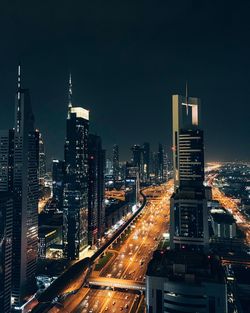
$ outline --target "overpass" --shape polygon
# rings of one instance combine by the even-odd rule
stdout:
[[[92,286],[99,286],[106,287],[117,288],[133,290],[143,291],[146,289],[145,284],[144,282],[141,282],[133,280],[129,280],[113,278],[99,277],[90,277],[89,280],[89,285]]]
[[[117,199],[121,201],[125,201],[125,191],[122,191],[113,190],[109,191],[105,191],[105,198],[111,199],[109,198]]]

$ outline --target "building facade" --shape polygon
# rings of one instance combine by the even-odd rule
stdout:
[[[1,191],[0,194],[0,308],[6,313],[11,313],[11,298],[12,276],[12,257],[13,223],[13,194],[9,192],[5,192]]]
[[[100,239],[104,233],[105,227],[105,218],[104,195],[104,174],[105,156],[105,152],[102,148],[102,144],[100,136],[90,134],[88,142],[88,206],[88,220],[89,242],[90,246],[98,244],[98,239]]]
[[[67,259],[79,259],[79,253],[88,245],[88,145],[89,123],[89,111],[81,107],[74,107],[71,102],[72,90],[71,78],[70,76],[68,113],[66,129],[65,154],[65,175],[63,201],[63,214],[64,218],[63,229],[64,254]]]
[[[19,309],[23,302],[35,277],[38,251],[38,196],[39,192],[38,175],[38,168],[39,158],[38,153],[39,149],[38,147],[39,143],[37,139],[37,135],[34,128],[34,117],[32,111],[30,100],[29,90],[21,88],[21,68],[19,64],[18,71],[18,85],[16,97],[14,144],[14,161],[13,182],[14,202],[13,235],[13,245],[12,250],[13,254],[12,301],[14,309]]]

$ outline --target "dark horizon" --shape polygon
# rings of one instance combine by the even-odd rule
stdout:
[[[30,89],[32,105],[36,121],[35,126],[41,130],[49,159],[63,157],[63,151],[66,125],[68,90],[68,75],[71,70],[73,83],[73,104],[90,109],[90,130],[102,137],[104,147],[110,156],[112,145],[116,143],[120,148],[121,160],[129,159],[131,155],[130,148],[133,144],[149,142],[156,152],[158,143],[168,147],[168,152],[171,153],[171,94],[185,94],[185,81],[189,81],[189,95],[201,98],[206,161],[250,160],[249,126],[248,121],[250,114],[250,93],[248,89],[250,74],[250,45],[246,39],[250,26],[248,15],[250,3],[235,4],[231,1],[202,3],[193,0],[180,6],[181,0],[174,3],[159,1],[155,5],[147,3],[143,5],[139,2],[118,3],[113,1],[104,5],[99,1],[92,3],[76,1],[75,6],[65,2],[49,4],[43,3],[38,5],[28,0],[26,8],[20,4],[2,6],[1,15],[2,42],[0,82],[2,89],[0,128],[5,129],[14,127],[14,101],[17,79],[17,62],[22,60],[23,86]]]

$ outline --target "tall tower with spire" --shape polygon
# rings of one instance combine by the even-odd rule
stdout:
[[[204,180],[204,147],[203,132],[200,128],[200,99],[188,96],[186,84],[186,96],[173,95],[173,158],[174,172],[175,192],[171,199],[170,222],[170,249],[185,249],[194,251],[197,250],[199,251],[206,250],[208,246],[207,202],[205,198],[205,192],[203,184]]]
[[[186,83],[186,96],[178,95],[172,95],[172,110],[173,118],[172,116],[173,133],[172,131],[173,137],[173,141],[172,139],[173,145],[172,149],[173,151],[173,164],[174,174],[175,188],[178,188],[180,183],[180,174],[181,166],[180,162],[179,153],[180,149],[179,144],[180,132],[184,129],[191,129],[200,128],[201,122],[200,115],[200,111],[201,103],[199,98],[191,97],[188,96],[188,88]]]
[[[38,184],[38,139],[34,127],[34,118],[31,106],[29,90],[22,88],[21,81],[21,66],[19,63],[18,68],[18,77],[15,108],[14,147],[14,160],[13,183],[14,202],[13,235],[13,270],[12,299],[13,307],[16,308],[22,306],[25,297],[30,292],[29,288],[32,284],[31,283],[35,278],[37,258],[38,220],[38,195],[39,191]]]
[[[63,230],[64,254],[67,259],[78,259],[80,252],[88,245],[88,144],[89,122],[89,111],[81,107],[72,106],[72,80],[71,73],[69,77],[68,112],[66,130],[65,153],[65,176],[63,202]]]

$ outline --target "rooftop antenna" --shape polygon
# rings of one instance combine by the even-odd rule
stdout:
[[[69,78],[69,82],[68,97],[68,118],[70,114],[70,110],[72,107],[72,78],[71,73],[70,71]]]

